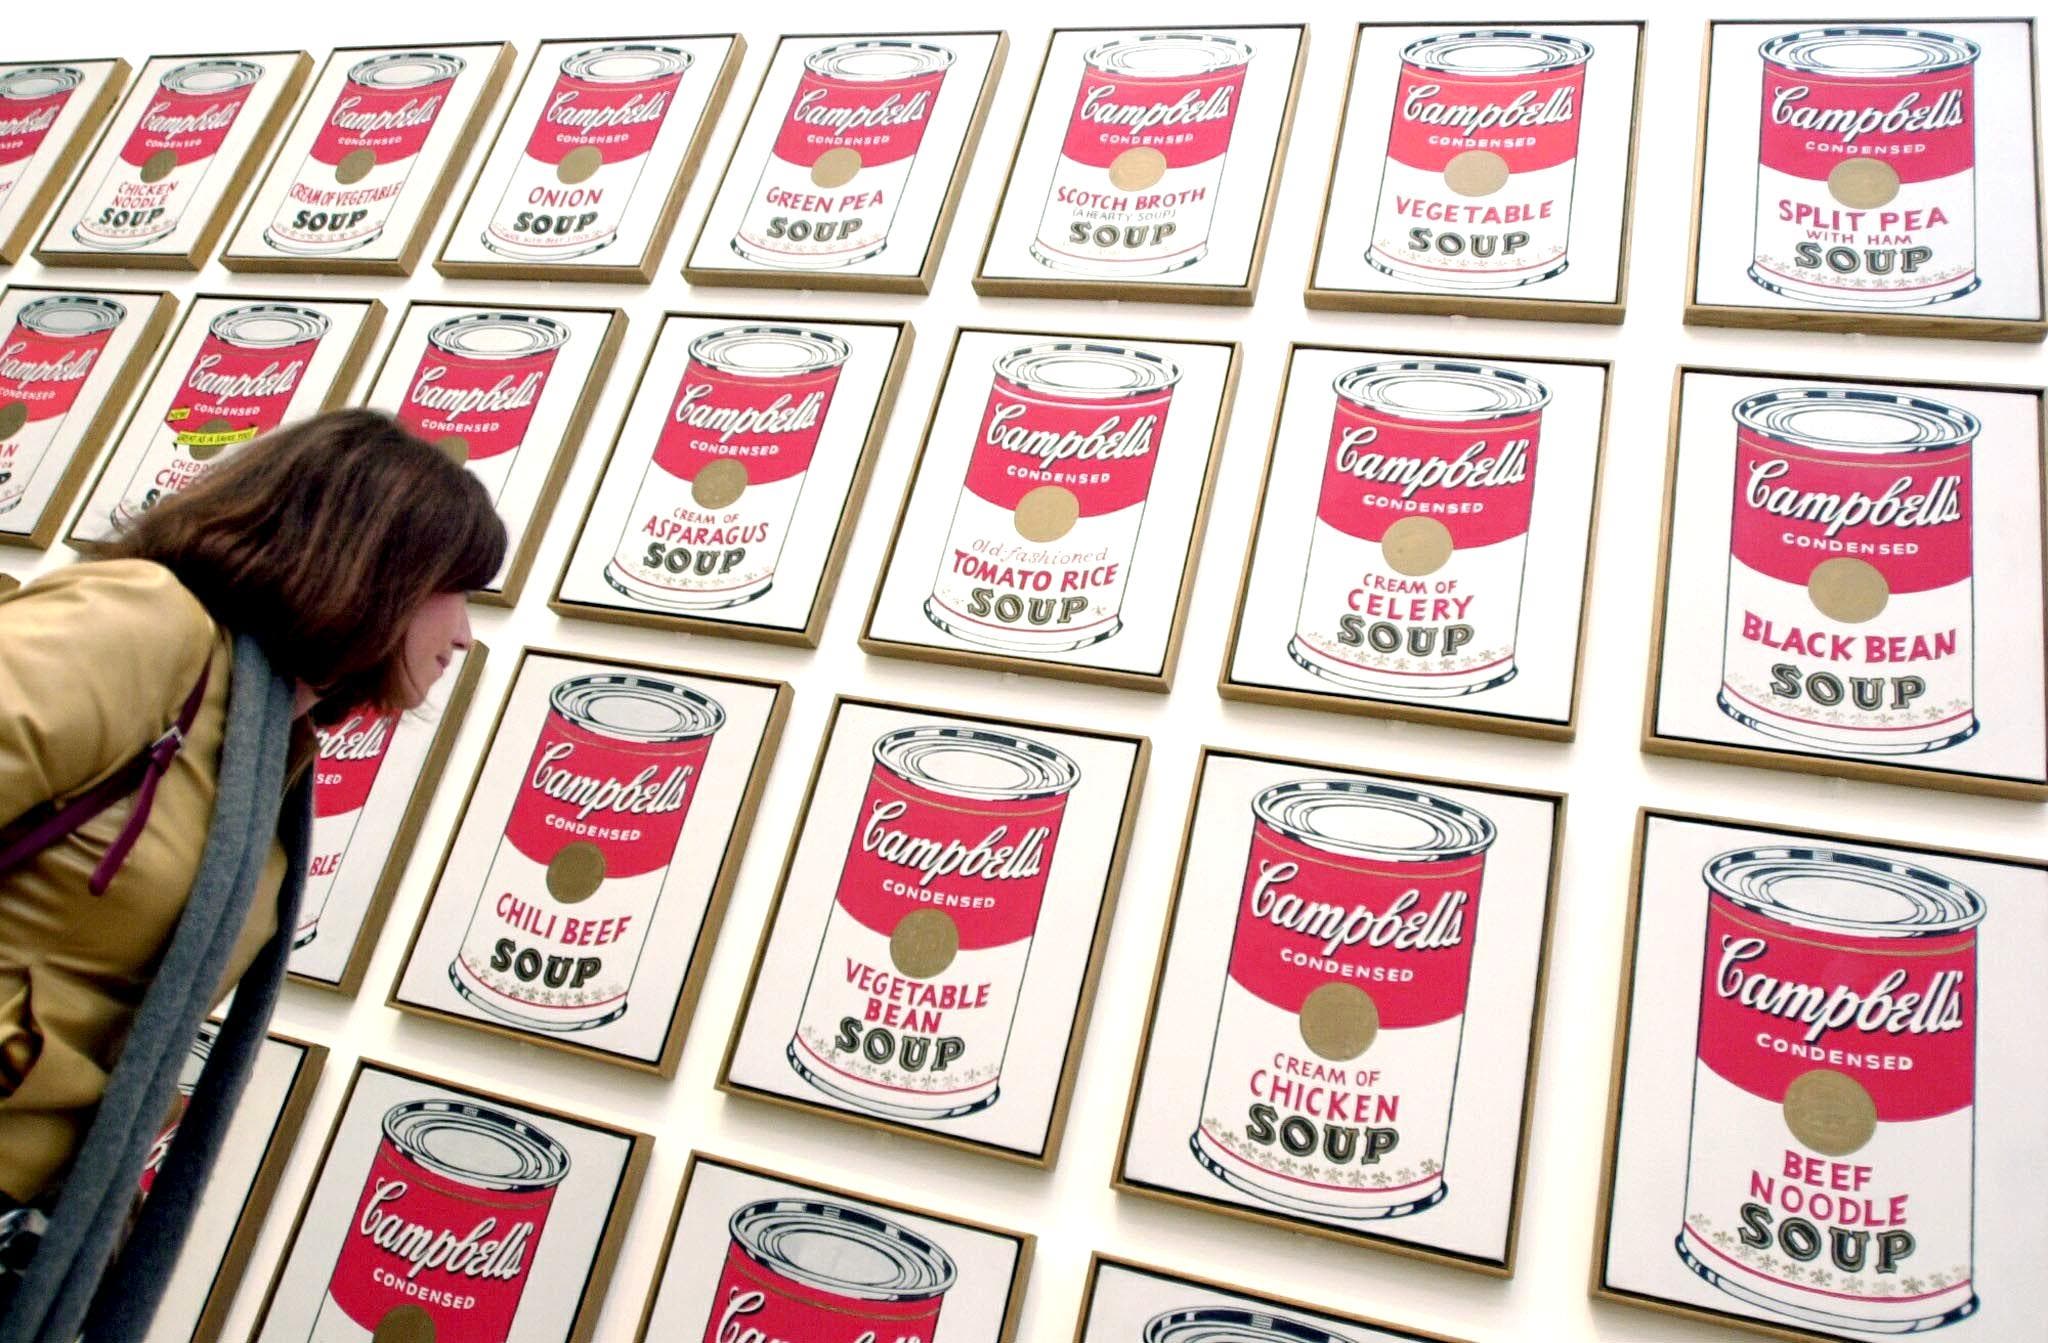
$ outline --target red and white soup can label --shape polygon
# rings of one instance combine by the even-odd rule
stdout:
[[[516,260],[558,261],[595,251],[613,242],[693,56],[682,49],[634,42],[588,48],[566,58],[481,240],[488,249]]]
[[[701,1343],[843,1343],[888,1339],[895,1343],[933,1343],[946,1294],[959,1278],[956,1263],[943,1248],[914,1231],[865,1209],[825,1201],[778,1199],[744,1204],[731,1216],[729,1244]]]
[[[792,326],[748,325],[709,330],[691,341],[686,365],[620,537],[603,575],[612,587],[635,602],[681,611],[714,610],[753,601],[770,590],[850,346],[835,334]]]
[[[1550,278],[1566,269],[1589,44],[1577,38],[1516,30],[1478,30],[1437,35],[1416,41],[1403,51],[1376,214],[1366,260],[1380,271],[1432,288],[1489,289],[1514,287]]]
[[[1814,29],[1777,36],[1761,44],[1763,90],[1752,280],[1769,290],[1830,307],[1889,309],[1920,307],[1958,298],[1977,289],[1974,70],[1981,48],[1967,38],[1905,28],[1856,26]]]
[[[1202,1166],[1240,1191],[1267,1203],[1323,1219],[1366,1220],[1414,1214],[1441,1201],[1486,852],[1498,833],[1488,816],[1429,792],[1358,780],[1306,779],[1275,784],[1254,797],[1252,838],[1200,1114],[1190,1146]]]
[[[1237,38],[1200,32],[1158,32],[1105,41],[1085,54],[1078,93],[1050,184],[1032,255],[1050,268],[1097,277],[1157,275],[1191,265],[1205,255],[1253,47]]]
[[[1067,754],[1033,739],[987,729],[925,726],[895,730],[877,739],[870,782],[861,804],[788,1056],[793,1067],[819,1090],[859,1109],[896,1118],[937,1119],[967,1114],[993,1105],[1068,798],[1080,778],[1079,768]]]
[[[371,1343],[395,1337],[436,1339],[443,1343],[500,1343],[509,1338],[544,1235],[556,1191],[571,1169],[570,1155],[560,1141],[529,1122],[478,1103],[432,1100],[400,1103],[385,1114],[381,1138],[307,1343]]]
[[[272,249],[296,255],[331,255],[360,249],[381,235],[466,61],[455,54],[423,52],[384,53],[354,64],[262,238]]]
[[[217,59],[188,62],[167,70],[119,154],[92,195],[72,233],[77,242],[94,249],[128,250],[141,247],[174,233],[214,164],[219,150],[265,69],[242,60]]]
[[[0,208],[4,208],[15,188],[27,174],[34,159],[73,93],[83,84],[84,72],[74,66],[40,65],[0,71]]]
[[[847,266],[884,250],[940,92],[957,56],[945,46],[899,39],[863,39],[822,48],[808,55],[796,90],[731,243],[736,254],[766,266],[807,269]]]
[[[193,1093],[207,1064],[219,1028],[209,1021],[202,1024],[182,1064],[170,1112],[149,1150],[139,1180],[139,1192],[144,1198],[149,1194],[179,1129]]]
[[[1966,410],[1928,398],[1861,388],[1789,387],[1748,396],[1735,406],[1736,458],[1723,684],[1717,700],[1725,713],[1759,732],[1807,747],[1879,755],[1917,754],[1947,748],[1975,735],[1972,451],[1980,422]]]
[[[125,306],[111,298],[62,293],[32,300],[21,307],[0,347],[0,515],[19,504],[114,332],[127,315]]]
[[[1544,384],[1526,374],[1491,364],[1412,358],[1360,366],[1335,379],[1336,403],[1290,656],[1306,670],[1349,689],[1408,698],[1452,697],[1488,690],[1512,679],[1543,410],[1551,395]]]
[[[117,529],[162,499],[189,487],[230,451],[281,424],[331,323],[327,316],[315,310],[285,303],[257,303],[226,309],[214,318],[166,413],[111,513]]]
[[[304,947],[317,938],[320,920],[370,795],[402,722],[400,713],[359,707],[332,728],[316,728],[319,744],[314,770],[314,821],[311,850],[293,947]]]
[[[433,325],[396,417],[401,424],[465,464],[485,485],[494,504],[503,492],[560,350],[569,338],[569,329],[557,320],[532,314],[490,311],[461,314]]]
[[[1980,894],[1917,864],[1818,846],[1780,846],[1729,851],[1709,860],[1704,967],[1680,1258],[1707,1282],[1754,1306],[1833,1329],[1907,1334],[1952,1323],[1976,1312],[1973,1259],[1976,930],[1986,911]]]
[[[525,1027],[551,1031],[587,1030],[616,1019],[628,1009],[631,985],[715,734],[727,721],[724,707],[697,689],[643,673],[591,673],[564,680],[550,691],[550,706],[450,974],[455,989],[482,1012]]]
[[[1083,341],[1057,341],[1019,347],[995,359],[992,384],[925,613],[936,625],[956,637],[987,648],[1028,653],[1067,651],[1105,640],[1122,629],[1122,607],[1171,401],[1183,370],[1169,358],[1138,347]]]

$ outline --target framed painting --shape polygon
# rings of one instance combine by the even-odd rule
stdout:
[[[115,58],[14,61],[0,64],[0,265],[18,261],[94,136],[113,109],[132,71],[127,61]]]
[[[1098,1253],[1091,1260],[1073,1343],[1224,1343],[1426,1343],[1460,1343],[1445,1336],[1346,1315],[1336,1315],[1299,1302]]]

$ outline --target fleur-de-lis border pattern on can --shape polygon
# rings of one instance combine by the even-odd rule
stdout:
[[[265,70],[259,65],[243,60],[215,59],[187,62],[167,70],[72,231],[76,242],[96,250],[135,250],[169,236],[177,229],[215,162],[219,150]]]

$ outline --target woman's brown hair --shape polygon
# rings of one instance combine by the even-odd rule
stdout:
[[[439,593],[472,591],[491,582],[505,555],[507,535],[483,484],[451,458],[380,411],[351,409],[329,412],[281,427],[251,442],[185,490],[158,502],[98,553],[104,558],[140,558],[166,565],[224,627],[259,638],[277,670],[321,691],[316,717],[324,720],[365,703],[393,709],[411,702],[402,657],[406,625],[422,603]]]

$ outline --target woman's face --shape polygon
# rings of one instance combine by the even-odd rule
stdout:
[[[439,593],[429,598],[417,609],[406,629],[403,650],[405,677],[411,696],[408,708],[413,708],[424,702],[433,685],[448,668],[458,650],[468,650],[472,642],[466,593]]]

